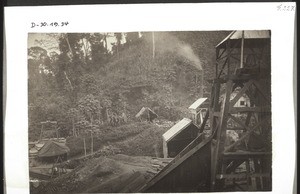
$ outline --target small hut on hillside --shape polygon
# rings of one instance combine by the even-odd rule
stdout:
[[[154,112],[154,111],[147,107],[142,107],[142,109],[137,113],[135,117],[142,121],[142,120],[151,122],[159,116]]]
[[[51,141],[46,142],[44,146],[40,149],[37,155],[39,159],[49,162],[55,162],[59,160],[57,159],[64,160],[62,161],[67,160],[67,156],[70,151],[70,149],[63,143],[61,143],[53,141],[49,140]]]
[[[190,143],[197,137],[198,133],[199,130],[197,126],[193,124],[192,120],[187,118],[183,119],[177,123],[175,125],[162,135],[163,139],[163,148],[164,158],[170,158],[174,157],[179,153]]]

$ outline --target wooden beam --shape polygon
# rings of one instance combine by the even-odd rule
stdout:
[[[243,179],[249,177],[254,177],[252,178],[259,177],[270,177],[270,173],[249,173],[248,175],[245,173],[240,173],[238,174],[219,174],[215,177],[218,179],[232,179],[234,178],[239,179]]]
[[[243,62],[244,58],[244,31],[242,31],[241,47],[241,52],[240,67],[243,68],[244,66]]]
[[[259,152],[243,151],[238,151],[234,152],[224,152],[223,156],[225,157],[223,158],[230,159],[240,159],[255,158],[268,157],[272,155],[272,153],[270,152]]]
[[[212,171],[211,178],[212,176],[211,184],[212,190],[214,190],[215,184],[215,177],[217,172],[219,168],[222,163],[222,154],[224,150],[226,135],[227,120],[229,107],[230,103],[230,96],[233,84],[233,82],[234,81],[230,80],[226,83],[226,94],[223,101],[223,106],[221,112],[220,123],[219,127],[220,126],[217,132],[217,138],[216,147],[214,153],[213,152],[214,157],[214,161],[212,161]]]
[[[214,112],[213,115],[215,117],[220,117],[221,116],[220,112]]]
[[[231,105],[229,106],[233,107],[236,103],[243,95],[253,83],[254,81],[252,80],[248,80],[250,81],[246,83],[243,87],[230,102]]]
[[[226,58],[226,60],[225,60],[219,73],[218,74],[217,78],[219,78],[221,75],[226,65],[227,63],[228,65],[228,60],[230,59]]]
[[[237,160],[233,160],[226,168],[226,174],[230,174],[232,172],[244,162],[246,161],[243,159],[239,159]]]
[[[228,116],[235,121],[243,127],[247,129],[247,132],[240,138],[235,142],[232,144],[225,148],[224,152],[228,152],[229,151],[237,145],[246,138],[257,128],[264,123],[267,119],[268,118],[266,118],[262,120],[256,125],[252,128],[251,128],[247,126],[242,122],[235,117],[231,115]]]
[[[221,48],[221,49],[217,48],[216,50],[218,51],[217,56],[217,60],[222,57],[225,52],[227,49],[225,48]],[[221,54],[218,52],[222,49],[224,50],[221,52]]]
[[[226,130],[243,130],[241,131],[247,130],[243,127],[229,127],[231,128],[227,127]]]
[[[271,107],[267,106],[262,106],[264,107],[232,107],[229,112],[230,114],[234,114],[246,112],[253,112],[266,113],[271,112]]]

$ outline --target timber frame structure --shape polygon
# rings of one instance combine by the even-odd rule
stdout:
[[[229,188],[223,188],[227,185],[243,190],[271,190],[271,160],[272,156],[271,129],[271,81],[270,48],[270,31],[234,31],[222,42],[216,48],[216,77],[212,82],[212,88],[209,118],[210,118],[211,130],[214,135],[212,140],[211,165],[211,191],[221,191]],[[228,142],[226,136],[227,130],[234,130],[239,132],[239,138],[234,142]],[[235,104],[243,95],[247,95],[250,100],[250,107],[239,107]],[[244,165],[245,172],[239,172],[238,167]],[[229,128],[230,122],[234,124]],[[219,95],[223,92],[223,96]]]
[[[225,39],[216,46],[215,78],[209,81],[212,85],[209,107],[202,124],[199,129],[199,136],[193,141],[183,150],[161,171],[146,184],[142,188],[139,192],[181,192],[238,191],[268,191],[272,190],[272,136],[271,113],[271,46],[270,31],[266,30],[260,31],[234,31],[228,35]],[[241,107],[237,105],[238,100],[245,95],[250,99],[250,105]],[[209,122],[209,137],[205,139],[203,131],[207,122]],[[231,132],[238,134],[238,139],[231,142],[228,133]]]

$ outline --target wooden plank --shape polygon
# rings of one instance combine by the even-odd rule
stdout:
[[[187,153],[182,156],[179,155],[173,160],[161,171],[152,179],[141,189],[141,192],[145,191],[152,186],[157,182],[163,178],[165,176],[171,172],[176,168],[183,162],[194,154],[200,149],[211,142],[212,138],[208,138],[203,141],[195,147],[194,148],[189,150]]]
[[[218,179],[235,179],[233,178],[239,179],[243,179],[249,177],[254,177],[252,178],[261,177],[268,177],[268,178],[270,177],[270,173],[249,173],[247,176],[247,173],[239,173],[237,174],[217,174],[216,177]]]
[[[253,112],[266,113],[270,113],[271,111],[271,107],[269,106],[264,106],[262,107],[234,107],[230,108],[230,109],[229,113],[234,114],[246,112]]]
[[[243,127],[227,127],[226,130],[240,130],[244,131],[247,130]]]

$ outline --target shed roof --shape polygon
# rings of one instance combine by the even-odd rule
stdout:
[[[208,99],[206,98],[200,98],[194,102],[189,108],[189,109],[196,110]]]
[[[244,37],[246,39],[266,39],[271,37],[270,35],[270,31],[268,30],[244,30]],[[230,39],[231,40],[237,39],[241,39],[242,37],[242,31],[243,33],[242,29],[241,31],[234,31],[232,32],[215,47],[218,47],[223,46],[226,41]]]
[[[71,150],[63,143],[59,143],[54,141],[49,141],[45,143],[45,144],[38,153],[38,156],[41,157],[49,157],[62,155],[67,153]]]
[[[153,115],[155,118],[159,116],[154,112],[154,111],[147,107],[142,107],[140,111],[135,115],[136,118],[140,117],[145,114],[149,114],[149,113],[153,114]]]
[[[173,138],[183,130],[189,126],[191,123],[192,125],[192,120],[191,120],[187,118],[183,118],[182,120],[177,123],[162,135],[164,140],[167,142],[171,140]]]

